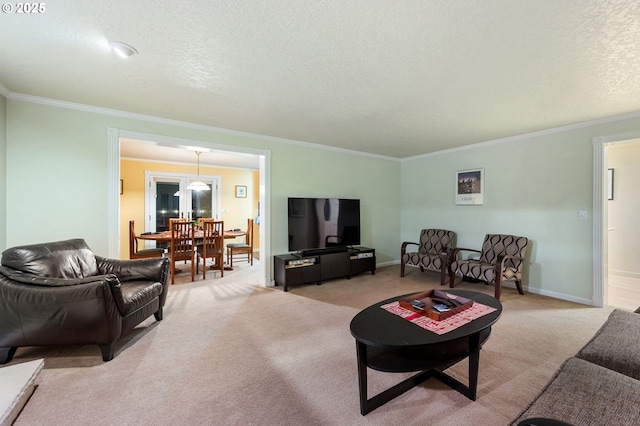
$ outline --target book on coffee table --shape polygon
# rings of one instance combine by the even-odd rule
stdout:
[[[473,306],[474,302],[473,300],[452,294],[445,291],[437,290],[430,290],[430,291],[418,293],[401,299],[398,302],[401,307],[426,316],[437,321],[440,321],[465,310]]]

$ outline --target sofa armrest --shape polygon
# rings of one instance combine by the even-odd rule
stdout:
[[[101,273],[110,274],[115,274],[121,282],[136,280],[149,280],[162,283],[163,290],[160,296],[160,309],[164,306],[168,294],[169,276],[169,269],[170,267],[168,258],[151,258],[131,260],[108,259],[100,256],[96,256],[98,269]],[[121,307],[119,298],[123,297],[121,293],[114,292],[114,296],[117,301],[119,309]],[[124,300],[123,303],[123,310],[120,312],[124,312]]]
[[[129,260],[112,259],[96,256],[98,269],[101,274],[115,274],[121,282],[133,280],[150,280],[157,281],[164,283],[167,274],[165,270],[165,264],[168,268],[168,258],[152,258]]]

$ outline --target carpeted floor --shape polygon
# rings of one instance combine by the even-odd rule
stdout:
[[[427,425],[507,425],[531,401],[564,360],[585,344],[606,318],[611,310],[594,308],[530,294],[522,296],[510,288],[503,289],[503,314],[481,352],[478,397],[474,402],[432,379],[365,416],[360,416],[354,338],[349,334],[349,321],[362,309],[387,297],[439,287],[438,275],[411,268],[405,278],[399,278],[399,266],[380,268],[375,275],[364,274],[348,280],[336,280],[317,285],[293,286],[287,294],[280,287],[258,288],[258,266],[251,267],[241,266],[223,277],[171,286],[163,321],[146,320],[123,340],[111,362],[103,363],[97,346],[71,346],[40,348],[20,348],[11,364],[42,358],[46,359],[37,390],[17,420],[15,425],[360,425]],[[409,376],[369,371],[370,396]],[[459,287],[492,294],[494,288],[480,284],[461,283]],[[466,361],[451,368],[450,373],[466,382]]]

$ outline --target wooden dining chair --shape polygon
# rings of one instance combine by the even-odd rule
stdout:
[[[179,261],[191,261],[191,281],[194,281],[195,261],[195,243],[194,226],[192,222],[182,221],[172,221],[170,224],[171,239],[169,252],[170,256],[170,268],[171,284],[174,284],[175,268],[175,263]]]
[[[203,222],[206,221],[212,221],[216,219],[212,217],[199,217],[201,218],[197,218],[197,226],[199,229],[203,229]]]
[[[232,268],[233,266],[233,262],[234,256],[239,255],[247,255],[247,261],[253,266],[253,229],[254,221],[252,218],[248,218],[247,227],[244,243],[233,243],[227,244],[227,261]]]
[[[202,220],[203,234],[202,243],[198,243],[198,260],[196,264],[196,271],[198,271],[199,263],[199,259],[202,258],[203,262],[202,266],[203,270],[203,279],[206,279],[207,265],[207,259],[211,259],[215,262],[211,267],[220,271],[222,278],[224,274],[224,221],[215,221],[214,219]]]
[[[135,232],[135,225],[132,219],[129,223],[129,259],[136,259],[147,258],[162,257],[164,253],[164,248],[155,248],[138,250],[138,238]]]

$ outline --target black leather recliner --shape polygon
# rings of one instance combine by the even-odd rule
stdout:
[[[122,335],[153,314],[160,321],[168,290],[169,262],[167,258],[155,258],[132,260],[117,260],[96,256],[81,238],[63,241],[16,247],[5,250],[2,254],[0,270],[0,364],[9,363],[16,351],[17,347],[70,344],[96,344],[100,346],[104,362],[113,359],[115,352],[115,344]]]

